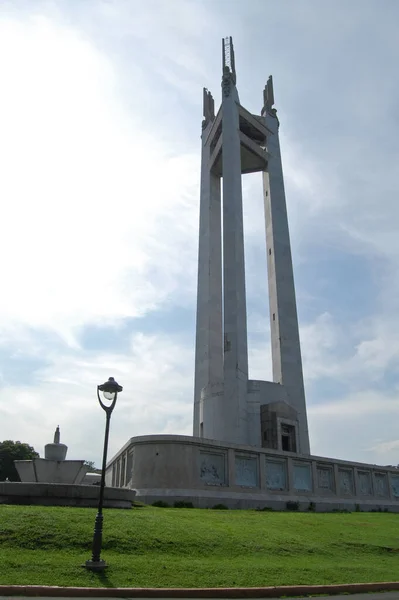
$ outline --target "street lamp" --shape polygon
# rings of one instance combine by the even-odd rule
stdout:
[[[112,412],[116,404],[118,393],[122,391],[123,387],[118,384],[113,377],[110,377],[106,383],[97,386],[97,394],[98,400],[101,406],[106,413],[106,421],[101,478],[98,510],[95,521],[94,532],[92,544],[92,558],[86,561],[84,566],[88,569],[92,570],[101,571],[107,567],[106,562],[100,558],[102,542],[103,518],[102,509],[103,511],[103,504],[105,481],[105,475],[107,456],[110,421]],[[100,396],[101,391],[106,402],[103,402]]]

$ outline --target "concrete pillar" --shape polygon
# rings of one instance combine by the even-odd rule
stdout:
[[[334,469],[334,492],[336,495],[340,495],[340,486],[339,473],[338,466],[335,462],[333,469]]]
[[[287,491],[292,492],[294,492],[294,479],[293,466],[293,462],[291,457],[289,457],[288,456],[286,465],[287,471]]]
[[[259,457],[259,485],[260,489],[264,490],[267,489],[266,486],[266,458],[264,454],[260,452]]]
[[[312,492],[314,493],[317,491],[318,487],[317,467],[317,465],[316,461],[312,461],[311,463],[312,481]]]
[[[274,382],[282,384],[287,390],[289,402],[298,413],[299,429],[299,445],[298,452],[302,454],[310,454],[310,449],[302,366],[295,291],[288,223],[278,129],[278,121],[273,109],[263,111],[266,126],[271,132],[267,139],[267,148],[269,158],[267,170],[263,173],[268,269],[268,276],[272,353],[273,377]]]
[[[226,458],[227,460],[227,484],[230,488],[231,487],[236,485],[236,480],[235,457],[235,453],[234,449],[229,448],[227,454]]]
[[[200,407],[201,390],[205,387],[223,380],[223,346],[222,323],[222,281],[221,248],[221,193],[220,178],[212,173],[210,169],[210,140],[207,140],[213,122],[209,122],[202,135],[201,179],[200,198],[200,218],[198,270],[197,307],[196,334],[195,378],[193,435],[201,438]]]
[[[387,475],[387,481],[389,497],[390,500],[394,500],[394,497],[392,489],[391,480],[391,475],[389,472]]]
[[[372,470],[370,473],[370,480],[371,494],[372,496],[376,496],[376,488],[374,478],[374,473]]]
[[[117,459],[116,468],[116,487],[120,487],[120,482],[121,466],[121,462],[120,458]]]
[[[222,156],[223,182],[223,271],[224,293],[224,407],[223,440],[244,444],[248,443],[247,420],[247,391],[248,369],[247,330],[244,253],[240,139],[239,130],[239,102],[237,90],[231,77],[228,73],[223,76],[222,88],[223,92],[222,109],[223,113],[222,128],[223,143]]]
[[[351,469],[352,473],[353,481],[353,486],[354,494],[356,497],[360,497],[360,487],[358,479],[358,471],[356,467],[353,469]]]
[[[127,481],[127,476],[128,458],[128,454],[127,450],[124,454],[124,459],[123,466],[124,464],[123,481],[123,487],[126,487]]]

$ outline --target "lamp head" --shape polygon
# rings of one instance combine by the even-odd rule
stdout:
[[[122,391],[123,387],[118,384],[113,377],[109,377],[108,381],[102,384],[98,385],[98,389],[103,393],[104,398],[108,401],[113,401],[117,393]]]

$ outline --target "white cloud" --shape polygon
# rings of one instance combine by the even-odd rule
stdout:
[[[2,396],[10,401],[2,403],[0,409],[2,430],[8,434],[2,437],[27,440],[43,455],[44,444],[51,440],[55,427],[60,423],[62,439],[69,447],[69,458],[95,460],[100,456],[104,430],[104,414],[97,402],[95,387],[111,374],[124,387],[112,417],[112,434],[110,442],[110,455],[116,452],[131,436],[158,433],[172,433],[177,430],[190,435],[192,427],[192,403],[193,385],[192,374],[193,350],[176,337],[136,334],[131,338],[131,351],[127,354],[109,354],[77,350],[57,354],[48,347],[46,357],[50,365],[41,369],[36,374],[35,385],[2,387]]]
[[[337,376],[342,362],[336,355],[337,348],[342,338],[338,327],[329,313],[323,313],[316,318],[313,323],[302,326],[300,331],[304,370],[307,381],[316,380],[324,376]]]
[[[261,98],[261,85],[273,71],[281,126],[281,138],[294,262],[299,271],[311,259],[317,264],[320,248],[333,259],[336,249],[350,256],[362,255],[375,269],[370,314],[344,321],[310,286],[298,286],[297,299],[304,303],[311,297],[312,316],[300,326],[314,452],[325,455],[395,462],[396,373],[399,353],[396,298],[399,292],[396,157],[394,113],[396,90],[395,41],[391,29],[396,20],[386,17],[386,43],[379,20],[378,35],[382,68],[370,78],[367,53],[362,50],[370,28],[374,32],[372,2],[360,17],[353,8],[325,9],[318,3],[308,1],[300,19],[282,3],[266,10],[269,24],[287,23],[284,31],[272,26],[269,36],[264,36],[265,3],[238,6],[227,15],[222,5],[175,0],[165,4],[152,0],[143,5],[138,2],[88,2],[76,7],[55,1],[0,10],[0,147],[2,214],[1,244],[3,292],[0,301],[0,351],[9,348],[10,354],[41,359],[47,366],[33,367],[27,384],[10,385],[5,363],[0,370],[3,437],[23,438],[41,449],[58,423],[73,458],[99,459],[104,421],[94,395],[96,384],[111,373],[125,386],[113,418],[111,454],[132,435],[158,432],[191,433],[193,344],[158,331],[150,335],[139,333],[139,318],[129,353],[89,351],[83,347],[81,331],[89,324],[118,326],[127,317],[140,317],[166,307],[195,309],[201,104],[201,86],[212,88],[217,105],[220,91],[220,35],[235,35],[240,95],[245,107]],[[264,224],[260,176],[244,179],[244,202],[248,292],[251,305],[249,318],[251,378],[271,378]],[[340,35],[341,53],[331,32],[331,22],[344,22]]]
[[[339,401],[326,401],[309,407],[309,415],[312,452],[317,455],[326,456],[375,464],[398,464],[397,455],[397,445],[391,442],[397,438],[397,423],[399,415],[399,393],[365,389],[361,391],[341,396]]]
[[[395,439],[397,440],[393,440],[385,442],[378,443],[374,446],[370,448],[370,450],[378,453],[383,455],[388,452],[395,451],[397,452],[399,449],[399,439]]]
[[[399,413],[399,409],[398,394],[389,394],[379,393],[378,391],[365,389],[366,390],[351,394],[343,398],[338,402],[324,402],[311,407],[311,411],[312,415],[323,416],[327,416],[330,418],[345,418],[360,415],[385,412],[386,413]]]
[[[111,63],[89,43],[67,28],[61,28],[45,18],[38,18],[24,24],[8,20],[0,21],[0,53],[9,58],[0,64],[0,77],[3,83],[3,91],[0,101],[0,156],[3,174],[0,183],[5,226],[0,241],[0,253],[13,259],[3,262],[2,278],[9,283],[0,303],[0,319],[3,323],[15,321],[35,326],[63,329],[67,338],[69,329],[87,322],[139,315],[158,306],[174,291],[180,278],[180,294],[184,295],[186,273],[191,271],[196,249],[193,224],[197,207],[192,195],[198,176],[198,158],[190,155],[171,156],[170,150],[157,140],[156,130],[145,131],[139,121],[127,113],[123,105],[114,94],[115,74]]]

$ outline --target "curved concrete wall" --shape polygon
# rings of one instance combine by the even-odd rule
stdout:
[[[132,438],[107,465],[107,477],[108,485],[129,487],[137,491],[137,499],[148,504],[160,499],[172,503],[183,498],[200,507],[211,507],[218,503],[222,503],[232,508],[252,508],[268,506],[284,510],[288,501],[298,502],[302,509],[307,509],[312,502],[318,510],[349,509],[399,511],[399,473],[398,469],[272,450],[235,445],[185,436],[155,435]]]
[[[44,483],[0,482],[0,504],[25,504],[32,505],[97,507],[99,496],[99,486],[89,485],[52,484]],[[110,488],[106,487],[104,491],[104,508],[131,508],[136,492],[130,489]]]

